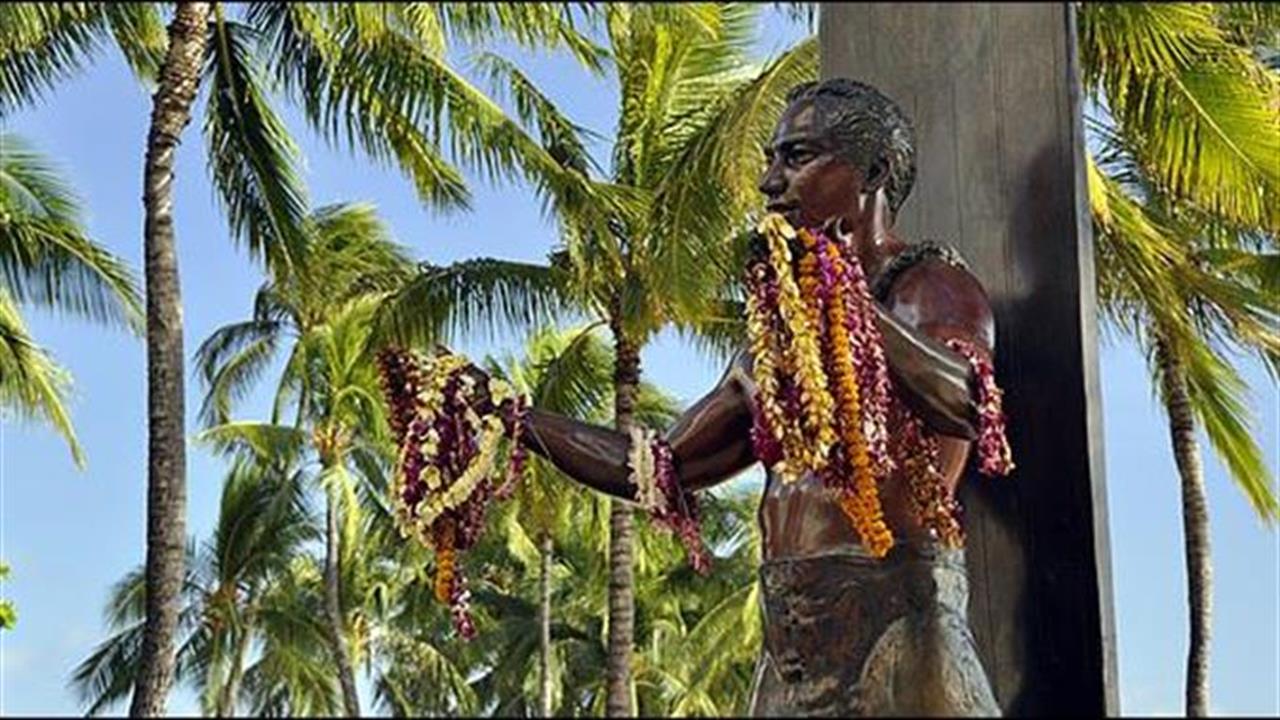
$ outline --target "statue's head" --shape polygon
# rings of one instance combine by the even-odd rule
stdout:
[[[793,88],[767,151],[768,165],[758,187],[765,195],[768,209],[784,214],[792,225],[817,226],[832,218],[841,217],[857,225],[871,204],[871,200],[882,190],[892,219],[909,194],[915,177],[914,134],[910,121],[895,102],[870,85],[843,78],[835,78],[816,83],[806,83]]]

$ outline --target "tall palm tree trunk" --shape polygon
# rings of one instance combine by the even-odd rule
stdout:
[[[617,499],[611,501],[608,600],[608,639],[606,675],[607,692],[605,713],[609,717],[624,717],[633,715],[630,676],[630,663],[634,637],[634,586],[632,541],[633,517],[630,505]],[[633,423],[633,412],[639,383],[640,361],[638,348],[622,332],[620,320],[616,315],[612,323],[615,341],[615,428],[628,433]]]
[[[329,641],[337,667],[343,698],[345,712],[348,717],[359,717],[360,711],[353,666],[346,642],[340,603],[339,554],[339,542],[336,488],[329,488],[327,492],[325,565],[324,569],[325,601]]]
[[[1187,716],[1202,717],[1209,714],[1209,657],[1211,629],[1212,581],[1208,517],[1200,453],[1195,433],[1195,422],[1181,363],[1162,340],[1157,343],[1157,355],[1165,404],[1169,419],[1172,446],[1181,481],[1185,555],[1187,573],[1190,633],[1186,675],[1185,700]]]
[[[146,612],[140,664],[130,708],[130,716],[164,716],[167,698],[175,672],[174,638],[179,614],[178,602],[184,570],[186,490],[185,485],[184,356],[179,280],[172,213],[174,157],[182,131],[190,121],[192,105],[197,94],[207,32],[210,3],[179,3],[168,31],[168,50],[153,100],[144,169],[144,245],[146,294],[149,446],[148,451],[147,542],[145,566]]]
[[[551,587],[550,580],[553,550],[553,542],[549,533],[543,533],[540,544],[540,596],[539,619],[540,628],[539,669],[540,700],[539,705],[539,716],[546,718],[552,715],[552,699],[550,674],[551,648],[550,626],[551,606]]]

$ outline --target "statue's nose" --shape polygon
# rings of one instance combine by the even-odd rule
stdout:
[[[767,199],[774,199],[781,195],[786,189],[786,181],[775,162],[769,166],[761,177],[758,184],[758,190],[765,195]]]

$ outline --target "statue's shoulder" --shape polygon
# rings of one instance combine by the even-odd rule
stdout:
[[[890,259],[872,281],[871,292],[878,300],[885,301],[900,279],[911,271],[922,267],[937,266],[949,267],[973,278],[968,265],[961,254],[954,246],[931,240],[926,240],[909,245]],[[956,273],[945,273],[952,276]]]
[[[957,250],[950,245],[929,241],[911,245],[893,258],[874,280],[873,293],[891,312],[920,326],[963,328],[990,347],[994,340],[994,319],[989,299],[984,288]]]

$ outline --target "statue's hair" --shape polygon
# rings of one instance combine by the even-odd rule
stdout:
[[[916,174],[914,129],[908,117],[894,101],[877,89],[867,84],[845,78],[833,78],[824,81],[803,83],[791,89],[786,98],[788,107],[800,103],[811,103],[817,111],[824,130],[837,143],[837,152],[865,174],[876,160],[882,159],[887,162],[889,173],[885,186],[887,199],[894,214],[910,194]]]

